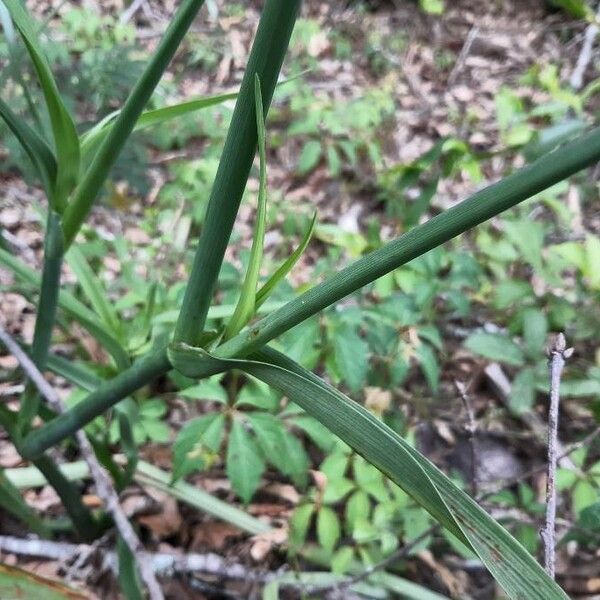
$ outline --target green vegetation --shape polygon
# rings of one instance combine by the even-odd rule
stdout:
[[[192,501],[184,479],[217,466],[224,470],[236,498],[246,507],[259,493],[266,473],[293,484],[301,496],[291,515],[285,548],[290,564],[310,563],[322,573],[299,572],[306,586],[332,586],[341,576],[354,576],[408,546],[407,556],[351,588],[367,597],[441,597],[404,580],[407,557],[427,548],[481,561],[509,597],[548,600],[567,596],[537,563],[538,539],[535,523],[544,510],[527,480],[489,496],[485,506],[527,514],[531,523],[510,515],[498,523],[471,496],[464,472],[442,473],[418,448],[415,422],[400,405],[404,393],[419,415],[448,401],[450,387],[443,373],[455,354],[501,365],[509,375],[508,418],[521,418],[540,406],[548,391],[547,363],[543,350],[550,332],[565,332],[570,343],[586,349],[562,381],[561,394],[600,421],[600,368],[597,341],[600,331],[600,234],[569,235],[574,215],[563,199],[576,192],[584,209],[597,198],[597,185],[584,172],[600,160],[600,130],[593,127],[594,81],[579,94],[566,88],[553,65],[533,68],[520,79],[550,100],[536,104],[505,86],[494,97],[501,149],[483,150],[457,137],[446,135],[413,160],[391,164],[385,157],[386,134],[395,127],[394,84],[366,87],[360,98],[334,99],[314,89],[310,77],[321,65],[312,43],[323,33],[317,20],[297,17],[301,1],[266,1],[239,91],[169,102],[188,67],[213,73],[222,58],[223,43],[187,32],[203,0],[184,0],[150,57],[135,49],[135,28],[79,8],[69,11],[59,27],[76,41],[70,51],[46,38],[18,0],[4,0],[2,56],[12,67],[2,74],[2,141],[10,151],[10,165],[44,191],[47,202],[34,207],[47,224],[41,275],[0,244],[0,264],[14,275],[13,289],[38,306],[30,355],[39,369],[51,371],[72,383],[67,412],[58,416],[44,406],[36,390],[28,384],[17,413],[0,404],[0,421],[20,455],[32,462],[60,496],[73,530],[92,541],[108,528],[104,513],[83,506],[78,486],[50,460],[47,451],[55,445],[72,453],[72,434],[83,427],[119,490],[145,476],[138,449],[149,443],[173,443],[173,472],[165,478],[144,472],[180,500],[219,516],[220,510],[203,497]],[[343,183],[355,194],[370,190],[375,208],[356,228],[323,221],[310,201],[294,202],[268,184],[270,152],[287,145],[295,152],[290,177],[309,188],[314,176]],[[584,447],[571,455],[572,465],[559,468],[558,485],[573,524],[565,538],[598,550],[600,469],[597,452]],[[36,533],[50,538],[57,524],[42,518],[24,502],[13,478],[0,471],[0,505]],[[131,209],[150,188],[145,162],[153,151],[177,153],[164,169],[168,179],[149,204]],[[123,217],[135,232],[106,236],[89,216],[95,204]],[[460,179],[479,191],[443,211],[435,200],[443,183]],[[168,417],[174,399],[183,399],[192,415],[174,432]],[[482,188],[491,159],[506,158],[506,178]],[[332,35],[335,56],[351,56],[353,42],[341,28]],[[253,207],[249,237],[233,229],[240,207]],[[374,73],[391,73],[396,67],[376,52],[367,63]],[[264,598],[274,598],[289,583],[284,576],[265,586]],[[289,281],[310,254],[310,274],[296,287]],[[418,2],[430,19],[444,11],[443,1]],[[74,342],[69,360],[52,351],[57,340]],[[121,587],[128,598],[140,594],[133,574]],[[279,227],[287,240],[267,245],[265,233]],[[403,46],[402,33],[392,40],[368,39],[365,44]],[[555,2],[579,18],[578,3]],[[93,347],[78,340],[78,330],[94,341]],[[245,515],[236,512],[228,519],[239,525]],[[20,38],[9,36],[9,15]],[[246,531],[262,531],[250,517]],[[526,166],[514,171],[509,166],[514,158]],[[161,80],[169,66],[175,76]]]

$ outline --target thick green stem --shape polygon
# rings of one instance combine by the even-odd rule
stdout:
[[[88,213],[99,194],[102,187],[139,117],[198,12],[205,0],[184,0],[171,22],[149,64],[131,92],[126,102],[99,149],[84,177],[76,189],[64,213],[63,226],[67,248],[71,244]]]
[[[219,347],[214,354],[224,358],[244,355],[259,348],[296,325],[368,284],[419,256],[476,226],[600,160],[600,128],[596,128],[587,134],[546,155],[502,180],[479,191],[460,203],[365,256],[299,296]]]
[[[97,538],[100,532],[100,525],[83,503],[81,494],[74,483],[70,481],[61,471],[56,463],[46,455],[42,455],[31,462],[37,467],[58,495],[77,532],[84,542],[91,542]]]
[[[58,213],[50,210],[47,221],[47,228],[45,240],[44,257],[40,295],[37,310],[33,341],[31,348],[31,358],[40,371],[44,371],[51,342],[51,337],[55,322],[60,286],[61,271],[63,256],[63,236]],[[19,415],[19,422],[24,429],[28,428],[31,421],[38,411],[40,401],[38,392],[33,386],[28,385],[22,399]]]
[[[192,270],[175,332],[175,340],[193,345],[199,343],[217,279],[256,151],[257,131],[254,89],[256,74],[260,79],[265,117],[268,111],[299,8],[302,0],[267,0],[263,10],[254,43],[251,51],[210,198]]]
[[[75,528],[83,540],[89,542],[96,538],[99,530],[99,525],[87,507],[83,504],[81,495],[75,484],[68,479],[61,471],[56,463],[43,454],[32,461],[34,465],[44,476],[57,493]],[[22,439],[15,423],[14,413],[4,406],[0,404],[0,422],[7,432],[18,453],[23,457]]]
[[[28,458],[39,456],[43,451],[74,433],[122,399],[134,392],[156,378],[168,372],[171,367],[164,348],[149,354],[136,362],[132,366],[98,388],[81,402],[65,413],[57,417],[39,429],[32,432],[24,438],[20,450],[21,455]]]
[[[364,257],[335,275],[331,279],[316,286],[216,349],[214,354],[220,358],[230,358],[247,354],[265,345],[272,339],[363,286],[441,244],[600,160],[600,127],[592,131],[499,182],[481,190],[459,204]],[[149,381],[170,368],[165,349],[142,359],[114,379],[106,383],[71,410],[28,436],[23,444],[28,455],[36,455],[70,434]],[[194,372],[188,375],[200,378],[215,374],[214,361],[195,361]],[[148,368],[139,368],[143,362]],[[127,380],[128,385],[120,385]]]

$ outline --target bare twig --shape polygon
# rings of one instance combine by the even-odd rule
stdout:
[[[467,36],[447,81],[447,87],[451,87],[454,83],[458,75],[462,69],[469,54],[472,46],[479,33],[479,28],[476,26],[472,26]]]
[[[151,569],[158,574],[168,577],[183,573],[203,573],[218,576],[224,579],[265,582],[281,575],[281,573],[252,571],[242,564],[231,562],[214,553],[201,554],[191,553],[183,555],[175,555],[167,553],[144,553],[144,557]],[[70,561],[81,555],[90,557],[97,551],[102,557],[103,568],[107,568],[116,573],[118,569],[118,558],[116,552],[101,549],[91,545],[33,539],[24,539],[16,537],[0,535],[0,551],[13,554],[60,561]]]
[[[467,393],[467,388],[464,383],[455,380],[455,385],[460,395],[466,410],[468,422],[467,421],[466,429],[469,436],[469,440],[471,452],[471,492],[474,499],[478,494],[478,458],[476,432],[477,428],[475,417],[470,398]]]
[[[547,469],[547,464],[544,463],[528,470],[515,477],[502,480],[491,490],[486,491],[477,497],[477,501],[481,501],[507,488],[519,483],[540,472]],[[580,441],[570,444],[566,450],[557,456],[557,461],[560,465],[561,460],[567,457],[577,450],[581,448],[589,446],[596,438],[600,436],[600,427],[598,427]]]
[[[508,408],[509,408],[511,388],[511,383],[501,366],[497,363],[491,363],[485,367],[484,372],[486,376],[497,390],[499,397]],[[542,419],[533,411],[528,411],[514,416],[518,418],[530,428],[536,438],[543,444],[546,440],[546,426]],[[565,446],[559,439],[557,442],[557,452],[561,455],[560,466],[578,472],[580,471],[570,458]]]
[[[138,10],[144,5],[147,0],[134,0],[126,10],[120,15],[119,20],[119,24],[123,25],[129,22]]]
[[[137,565],[140,576],[146,587],[151,600],[163,600],[164,596],[155,575],[152,567],[145,558],[143,547],[133,527],[120,506],[118,495],[107,473],[100,464],[84,431],[79,429],[75,435],[82,457],[87,464],[97,489],[97,493],[104,503],[107,511],[112,517],[116,527],[123,540],[131,552]],[[54,389],[44,378],[34,363],[21,348],[4,329],[0,326],[0,340],[17,360],[27,375],[50,406],[59,414],[65,412],[66,408],[62,400]]]
[[[550,351],[550,404],[548,420],[548,459],[546,501],[546,513],[545,526],[541,533],[544,547],[544,561],[546,572],[553,579],[555,575],[555,531],[556,509],[556,496],[555,479],[557,463],[557,436],[559,412],[560,390],[560,384],[565,362],[573,353],[573,348],[566,348],[566,341],[564,336],[561,332],[557,337]]]
[[[585,72],[591,60],[593,53],[593,48],[596,37],[599,31],[598,25],[595,23],[590,23],[586,29],[584,39],[578,59],[575,67],[569,81],[571,87],[576,91],[582,89]],[[600,18],[600,8],[597,14],[597,18]]]

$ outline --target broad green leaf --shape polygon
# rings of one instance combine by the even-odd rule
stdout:
[[[527,355],[532,359],[541,358],[544,354],[544,350],[548,329],[548,325],[546,317],[542,311],[538,309],[531,308],[523,311],[522,316],[524,349]]]
[[[510,393],[509,404],[511,410],[518,414],[522,414],[530,411],[534,405],[536,389],[535,388],[535,371],[531,368],[525,368],[518,373],[512,384]]]
[[[246,505],[248,503],[257,489],[265,466],[254,441],[246,430],[242,421],[238,418],[233,418],[232,425],[228,442],[226,472],[234,491]]]
[[[582,510],[580,516],[578,524],[582,527],[590,531],[595,532],[600,532],[600,501],[595,503]]]
[[[224,415],[217,413],[212,413],[192,420],[186,423],[179,433],[173,447],[173,480],[176,481],[195,471],[205,467],[206,451],[216,452],[220,446],[224,428]]]
[[[347,572],[354,556],[354,549],[350,546],[344,545],[335,552],[330,561],[331,569],[334,574],[342,574]]]
[[[370,514],[371,504],[368,496],[366,492],[361,490],[357,490],[351,495],[346,504],[346,508],[345,513],[347,525],[350,535],[353,531],[354,526],[358,519],[368,519]]]
[[[218,381],[208,379],[199,382],[199,383],[190,387],[186,388],[179,392],[179,395],[189,399],[196,400],[214,401],[222,404],[226,404],[228,400],[226,390]]]
[[[322,151],[321,143],[315,140],[311,140],[306,143],[302,149],[298,162],[298,171],[300,175],[305,175],[314,169],[320,160]]]
[[[598,267],[600,263],[600,237],[592,235],[588,235],[585,242],[585,250],[586,264],[585,275],[591,288],[595,290],[600,289],[600,273]]]
[[[42,137],[40,137],[36,131],[27,125],[23,118],[13,113],[8,104],[7,104],[0,98],[0,117],[5,121],[7,125],[18,140],[29,157],[41,180],[43,186],[49,199],[53,198],[57,169],[56,161],[53,152]]]
[[[45,600],[86,600],[89,596],[67,587],[60,582],[51,580],[29,572],[16,567],[0,564],[0,597],[4,600],[31,600],[43,598]]]
[[[423,373],[432,392],[436,393],[439,385],[440,367],[434,350],[429,344],[421,343],[418,347],[416,351],[419,361],[419,365]]]
[[[304,252],[309,243],[315,228],[317,213],[315,212],[309,226],[302,239],[300,244],[259,290],[256,295],[255,304],[256,308],[260,307],[265,301],[273,290],[288,274]]]
[[[309,466],[309,461],[303,446],[287,431],[279,418],[264,412],[255,411],[248,414],[248,419],[255,433],[256,440],[263,453],[265,460],[269,462],[282,473],[291,477],[297,482],[302,482]]]
[[[67,253],[65,258],[69,266],[76,276],[79,284],[85,295],[96,313],[105,325],[118,337],[121,332],[121,323],[113,305],[108,298],[106,292],[100,284],[99,276],[93,272],[86,259],[79,247],[72,246]]]
[[[266,227],[267,179],[266,166],[266,141],[263,104],[259,79],[256,74],[255,81],[255,98],[260,166],[260,174],[257,211],[249,264],[242,286],[237,306],[225,330],[224,338],[229,339],[240,331],[253,316],[256,308],[256,293],[263,253],[264,239]]]
[[[465,342],[465,347],[474,353],[482,356],[491,360],[513,365],[520,366],[524,363],[524,356],[521,348],[505,335],[496,333],[490,333],[479,331],[470,335]]]
[[[335,511],[327,506],[321,506],[318,512],[316,526],[318,543],[328,551],[332,552],[340,537],[340,529],[341,531],[339,520]]]
[[[163,123],[183,115],[203,109],[218,105],[237,98],[237,92],[233,92],[189,100],[168,106],[143,112],[140,116],[134,128],[134,132]],[[80,137],[82,157],[86,158],[97,149],[108,133],[112,124],[121,111],[115,111],[105,117]]]
[[[444,4],[443,0],[419,0],[419,4],[423,11],[431,14],[440,15],[444,12]]]
[[[341,325],[335,325],[331,332],[331,342],[333,347],[335,364],[339,375],[348,388],[356,393],[364,387],[369,367],[369,348],[367,343],[358,333],[355,329],[349,326]]]
[[[292,514],[289,524],[290,530],[289,540],[292,545],[301,546],[305,540],[315,508],[314,504],[304,504],[297,507]]]
[[[463,542],[470,545],[508,595],[514,599],[526,598],[530,600],[565,600],[567,596],[554,581],[550,579],[532,556],[501,526],[428,460],[403,439],[364,408],[281,354],[269,349],[257,353],[252,360],[218,359],[209,355],[202,348],[193,348],[184,344],[173,344],[168,353],[174,367],[189,377],[201,371],[210,363],[215,370],[242,369],[276,388],[319,420],[409,494],[435,518]]]
[[[14,23],[23,39],[35,68],[43,93],[51,122],[55,144],[57,169],[53,200],[55,204],[54,209],[61,214],[65,207],[68,196],[79,180],[80,156],[79,139],[77,135],[75,125],[63,102],[59,91],[46,59],[39,46],[34,22],[19,0],[3,0],[10,13]]]

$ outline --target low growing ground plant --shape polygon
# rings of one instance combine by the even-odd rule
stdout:
[[[76,487],[51,459],[48,450],[86,429],[98,459],[110,473],[118,490],[129,483],[137,464],[134,439],[161,437],[160,419],[165,407],[157,400],[138,406],[137,395],[157,378],[167,375],[185,383],[184,395],[214,403],[215,410],[185,425],[175,447],[177,480],[220,451],[227,453],[227,467],[235,492],[248,503],[266,462],[306,487],[306,457],[290,427],[313,433],[324,426],[342,441],[323,470],[338,474],[338,491],[316,485],[294,516],[292,541],[301,546],[307,527],[316,526],[318,540],[333,571],[344,572],[355,558],[380,558],[396,547],[388,528],[398,526],[414,538],[434,520],[482,561],[509,597],[548,600],[568,597],[526,549],[467,494],[381,419],[271,345],[280,335],[300,339],[311,318],[356,291],[413,261],[395,284],[428,301],[428,279],[436,274],[437,247],[600,160],[600,129],[590,129],[563,146],[551,148],[531,164],[419,225],[423,212],[406,213],[407,233],[363,255],[355,262],[283,304],[269,304],[269,298],[306,248],[316,224],[312,218],[300,244],[259,286],[267,212],[267,129],[265,122],[301,1],[266,0],[239,93],[192,100],[153,110],[144,109],[203,2],[199,0],[183,0],[157,48],[122,107],[80,135],[38,42],[37,25],[18,0],[3,1],[26,47],[42,91],[50,129],[48,135],[1,101],[0,113],[32,162],[47,197],[44,263],[41,277],[1,248],[0,261],[38,293],[37,318],[29,356],[39,371],[51,369],[77,382],[90,392],[61,414],[44,405],[34,385],[27,386],[17,412],[0,405],[0,421],[22,458],[30,460],[59,494],[75,531],[87,542],[99,538],[107,527],[106,515],[93,513],[84,505]],[[133,290],[136,317],[126,322],[104,292],[89,263],[80,232],[129,136],[135,131],[238,97],[207,206],[179,314],[162,316],[155,328],[156,310],[169,292],[159,282]],[[404,365],[389,362],[374,381],[367,342],[357,333],[362,321],[347,310],[343,315],[327,314],[325,343],[343,346],[327,366],[331,379],[356,392],[369,383],[401,382]],[[216,284],[257,148],[260,177],[252,247],[233,304],[223,307],[212,303]],[[86,329],[112,359],[105,373],[79,369],[50,353],[58,310]],[[487,356],[493,348],[530,374],[529,345],[536,344],[541,332],[526,330],[522,347],[497,339],[471,338],[466,346]],[[441,334],[427,323],[415,322],[418,340],[414,348],[431,390],[437,389],[436,351],[441,346]],[[0,504],[41,535],[52,535],[49,527],[29,508],[7,478],[0,478]],[[386,327],[393,327],[395,311],[385,311],[385,302],[363,317],[376,323],[368,342],[395,357],[399,349],[386,346]],[[301,169],[308,173],[316,162],[345,147],[330,140],[314,140]],[[60,286],[62,261],[67,261],[93,311]],[[128,554],[121,551],[123,592],[131,598],[138,594]],[[117,416],[107,435],[93,421],[114,407]],[[345,522],[340,523],[329,503],[348,495]],[[355,552],[336,548],[343,531],[356,540]],[[241,392],[228,394],[222,378],[242,378]],[[125,466],[113,459],[109,445],[118,441],[127,459]],[[412,507],[399,519],[389,507],[394,503]],[[383,282],[378,292],[393,305],[394,295]],[[580,270],[590,266],[563,250]],[[563,485],[583,485],[566,473]],[[441,10],[441,3],[421,3],[434,12]],[[390,177],[386,188],[400,185]],[[596,478],[593,466],[585,477]],[[424,189],[423,207],[430,201]],[[246,390],[258,386],[260,395]],[[372,523],[364,517],[378,513]],[[470,157],[463,147],[459,157]],[[459,292],[453,295],[460,309]]]

